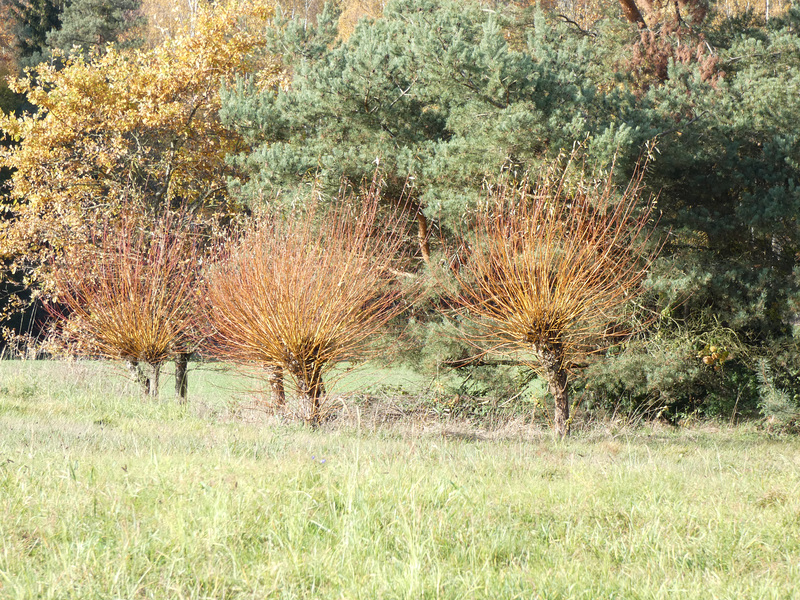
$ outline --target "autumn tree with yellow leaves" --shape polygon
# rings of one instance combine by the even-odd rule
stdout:
[[[24,94],[37,111],[18,118],[8,115],[0,116],[0,131],[18,143],[0,152],[0,164],[14,170],[6,219],[0,222],[0,255],[36,275],[49,257],[77,241],[88,239],[93,224],[124,209],[155,213],[179,205],[199,216],[232,209],[225,179],[232,173],[224,159],[228,153],[242,149],[241,137],[221,125],[218,116],[220,87],[237,76],[256,73],[260,87],[278,86],[282,80],[281,66],[263,50],[265,25],[273,15],[272,4],[261,0],[237,0],[199,9],[191,28],[149,51],[120,51],[110,46],[104,54],[68,58],[63,69],[43,64],[34,73],[12,82],[12,90]]]

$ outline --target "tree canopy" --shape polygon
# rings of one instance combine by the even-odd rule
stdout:
[[[47,45],[50,50],[59,50],[67,55],[77,49],[86,53],[94,48],[104,49],[107,44],[114,43],[125,45],[135,43],[135,29],[142,24],[142,20],[138,15],[142,0],[72,0],[61,13],[61,28],[50,30],[46,36]]]
[[[12,83],[38,111],[16,118],[10,115],[0,118],[0,127],[19,144],[3,151],[2,163],[13,170],[10,217],[1,223],[2,254],[26,265],[86,234],[85,229],[101,214],[113,214],[120,205],[139,206],[146,211],[180,204],[194,211],[226,210],[231,201],[225,180],[232,172],[225,161],[226,154],[243,149],[241,137],[221,125],[218,116],[220,86],[236,74],[258,71],[258,84],[267,87],[281,83],[281,69],[263,50],[263,23],[271,14],[271,6],[257,2],[233,2],[202,10],[193,31],[165,42],[151,51],[122,52],[110,47],[107,53],[93,57],[73,56],[61,69],[54,65],[41,65],[35,74]]]

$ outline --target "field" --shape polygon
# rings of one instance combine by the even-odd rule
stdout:
[[[313,430],[264,418],[240,407],[248,400],[231,392],[231,377],[223,373],[193,371],[190,407],[179,408],[167,389],[161,401],[142,401],[126,381],[103,364],[0,361],[0,598],[488,598],[797,598],[800,575],[800,439],[771,436],[752,427],[710,427],[676,430],[646,424],[633,428],[594,424],[561,443],[543,429],[478,430],[453,421],[410,420],[381,425],[355,418]]]

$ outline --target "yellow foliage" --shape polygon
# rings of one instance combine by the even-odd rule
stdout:
[[[281,85],[284,75],[278,61],[264,52],[265,22],[272,17],[272,4],[263,0],[236,0],[199,9],[192,29],[148,51],[120,51],[112,47],[98,55],[70,58],[62,70],[46,64],[10,85],[25,96],[39,111],[19,118],[0,116],[0,129],[20,144],[0,152],[0,164],[13,168],[11,217],[0,224],[0,256],[39,263],[49,254],[83,238],[99,216],[108,217],[125,205],[151,209],[182,204],[196,211],[224,209],[229,204],[225,181],[231,170],[224,161],[227,153],[240,149],[243,141],[233,132],[224,128],[218,118],[221,85],[239,75],[258,71],[265,85]]]
[[[386,0],[348,0],[342,4],[342,11],[339,20],[339,34],[344,39],[348,38],[361,18],[366,18],[375,19],[382,16],[386,4]]]

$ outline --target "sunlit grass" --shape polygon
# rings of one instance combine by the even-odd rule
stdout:
[[[800,441],[791,437],[772,438],[752,429],[692,430],[585,430],[562,443],[545,431],[540,437],[468,440],[396,427],[367,432],[351,426],[329,425],[318,431],[269,421],[247,422],[231,400],[234,378],[218,371],[193,371],[189,408],[180,407],[164,385],[161,401],[142,400],[135,387],[102,365],[2,362],[0,366],[0,598],[751,598],[792,598],[800,577]]]

